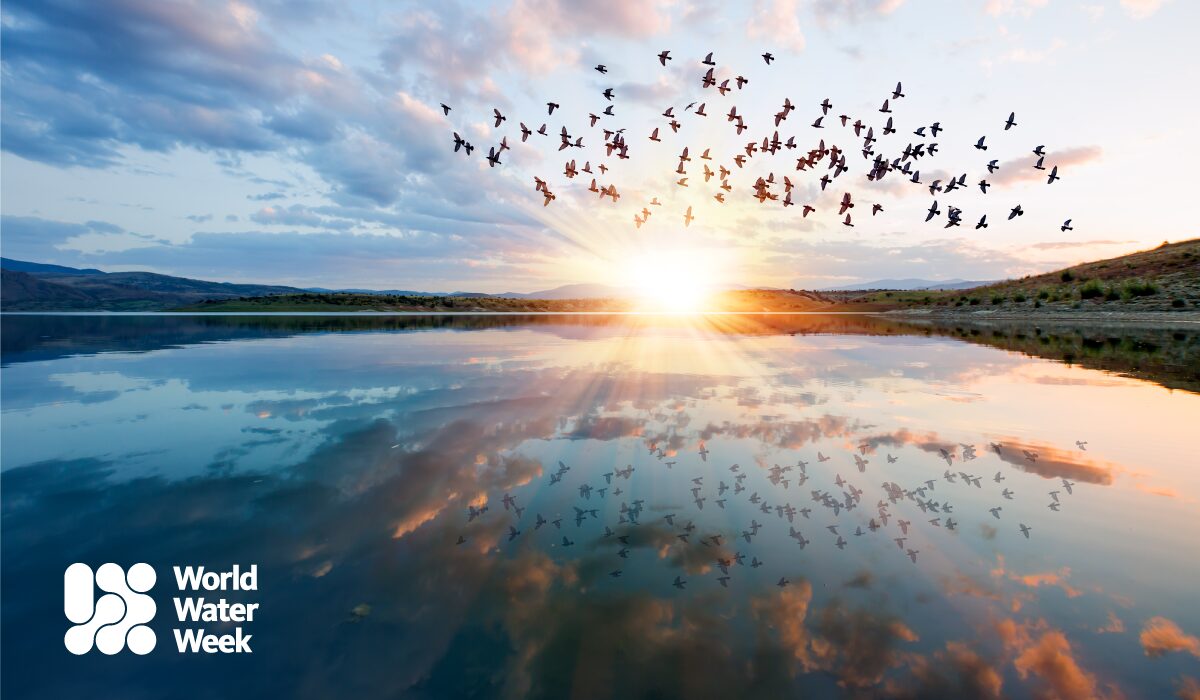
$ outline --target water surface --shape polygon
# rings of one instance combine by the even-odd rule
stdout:
[[[206,317],[142,316],[3,316],[2,435],[4,696],[24,697],[206,697],[725,697],[822,696],[1169,697],[1200,680],[1199,462],[1193,442],[1200,415],[1200,339],[1195,329],[912,325],[860,316]],[[63,648],[62,573],[75,562],[148,562],[159,571],[157,647],[150,655],[72,656]],[[258,565],[261,609],[250,656],[180,655],[171,637],[172,564]]]

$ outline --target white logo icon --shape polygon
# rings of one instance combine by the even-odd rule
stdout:
[[[156,572],[147,563],[137,563],[129,568],[128,574],[117,564],[105,563],[94,572],[87,564],[76,563],[68,567],[64,575],[64,611],[68,619],[75,624],[66,632],[64,640],[67,650],[76,655],[87,654],[94,646],[102,653],[109,655],[117,654],[127,645],[134,654],[144,655],[153,650],[156,644],[156,634],[146,625],[156,614],[156,603],[146,594],[156,583]],[[95,586],[106,594],[95,600]]]

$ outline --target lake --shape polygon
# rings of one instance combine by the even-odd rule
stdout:
[[[1200,690],[1200,457],[1200,328],[909,322],[865,316],[336,316],[2,316],[3,696],[24,697],[199,697],[823,697],[838,694],[898,697],[1166,697]],[[149,654],[71,654],[65,649],[64,572],[74,562],[153,566],[156,646]],[[222,571],[256,565],[256,589],[203,594],[256,604],[250,654],[178,653],[175,565]],[[209,631],[229,632],[240,623],[213,622]]]

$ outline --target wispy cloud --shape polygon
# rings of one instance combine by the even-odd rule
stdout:
[[[805,38],[801,30],[799,15],[799,0],[755,0],[746,29],[747,36],[752,40],[773,42],[781,48],[800,53],[805,47]]]
[[[1120,4],[1127,14],[1135,19],[1144,19],[1149,17],[1156,13],[1168,0],[1120,0]]]
[[[1040,180],[1045,181],[1051,167],[1057,166],[1061,169],[1073,166],[1085,164],[1099,160],[1103,152],[1100,146],[1091,145],[1046,152],[1044,163],[1045,170],[1039,170],[1033,167],[1038,162],[1038,156],[1032,154],[1000,163],[999,170],[990,177],[989,182],[996,186],[1005,187],[1020,183]],[[1066,172],[1060,172],[1060,177],[1067,176]]]
[[[984,12],[992,16],[999,17],[1007,15],[1017,15],[1025,17],[1029,17],[1036,11],[1046,6],[1050,0],[987,0],[984,4]]]

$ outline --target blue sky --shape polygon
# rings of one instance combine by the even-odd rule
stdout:
[[[541,0],[419,3],[249,2],[10,0],[3,7],[1,246],[8,257],[114,270],[144,269],[200,278],[302,285],[485,291],[529,291],[571,282],[629,283],[648,270],[747,285],[817,287],[885,277],[992,278],[1018,275],[1196,236],[1189,172],[1200,154],[1192,131],[1199,101],[1187,78],[1199,67],[1191,33],[1200,23],[1200,5],[1182,0],[985,0],[970,2],[899,0],[774,0],[750,3]],[[973,183],[991,157],[1003,164],[987,196],[974,189],[941,201],[963,208],[968,225],[950,230],[924,220],[929,191],[893,179],[871,186],[857,144],[833,117],[843,113],[881,127],[878,106],[900,79],[907,97],[892,102],[898,133],[879,144],[882,151],[898,154],[917,126],[941,121],[940,154],[920,163],[924,180],[965,171]],[[822,136],[849,149],[852,171],[823,194],[788,154],[750,160],[725,204],[714,202],[715,184],[676,187],[674,169],[680,148],[712,147],[726,165],[751,136],[761,141],[786,96],[798,107],[779,130],[809,148]],[[565,158],[606,162],[623,199],[605,204],[562,174]],[[813,216],[750,199],[752,179],[769,171],[797,180],[796,202],[818,206]],[[700,88],[701,56],[713,50],[721,76],[751,78],[745,89],[723,98]],[[679,133],[653,144],[647,137],[655,125],[667,132],[662,110],[707,100],[709,119],[687,116]],[[518,121],[584,136],[587,149],[558,152],[553,136],[519,144]],[[627,128],[631,160],[603,159],[599,129],[607,125]],[[1032,148],[1043,143],[1064,180],[1049,186],[1029,167]],[[854,229],[842,226],[831,207],[844,190],[858,200]],[[589,129],[586,115],[604,109],[603,88],[614,87],[616,115]],[[506,135],[513,148],[490,170],[480,155]],[[460,131],[479,148],[471,159],[451,151],[451,130]],[[631,218],[653,196],[664,202],[645,226],[635,229]],[[734,104],[751,129],[739,138],[722,116]],[[547,179],[558,198],[547,208],[533,187],[533,175]],[[822,132],[809,127],[827,96],[835,105]],[[499,130],[489,120],[493,106],[509,117]],[[1011,223],[1003,217],[1018,202],[1028,213]],[[675,58],[666,69],[654,57],[666,48]],[[978,232],[970,224],[986,212],[991,226]],[[681,214],[690,205],[697,220],[684,229]],[[1016,111],[1018,127],[1002,131],[1008,112]],[[769,67],[757,56],[768,49],[779,58]],[[986,133],[988,153],[971,148]],[[563,106],[546,118],[547,100]]]

